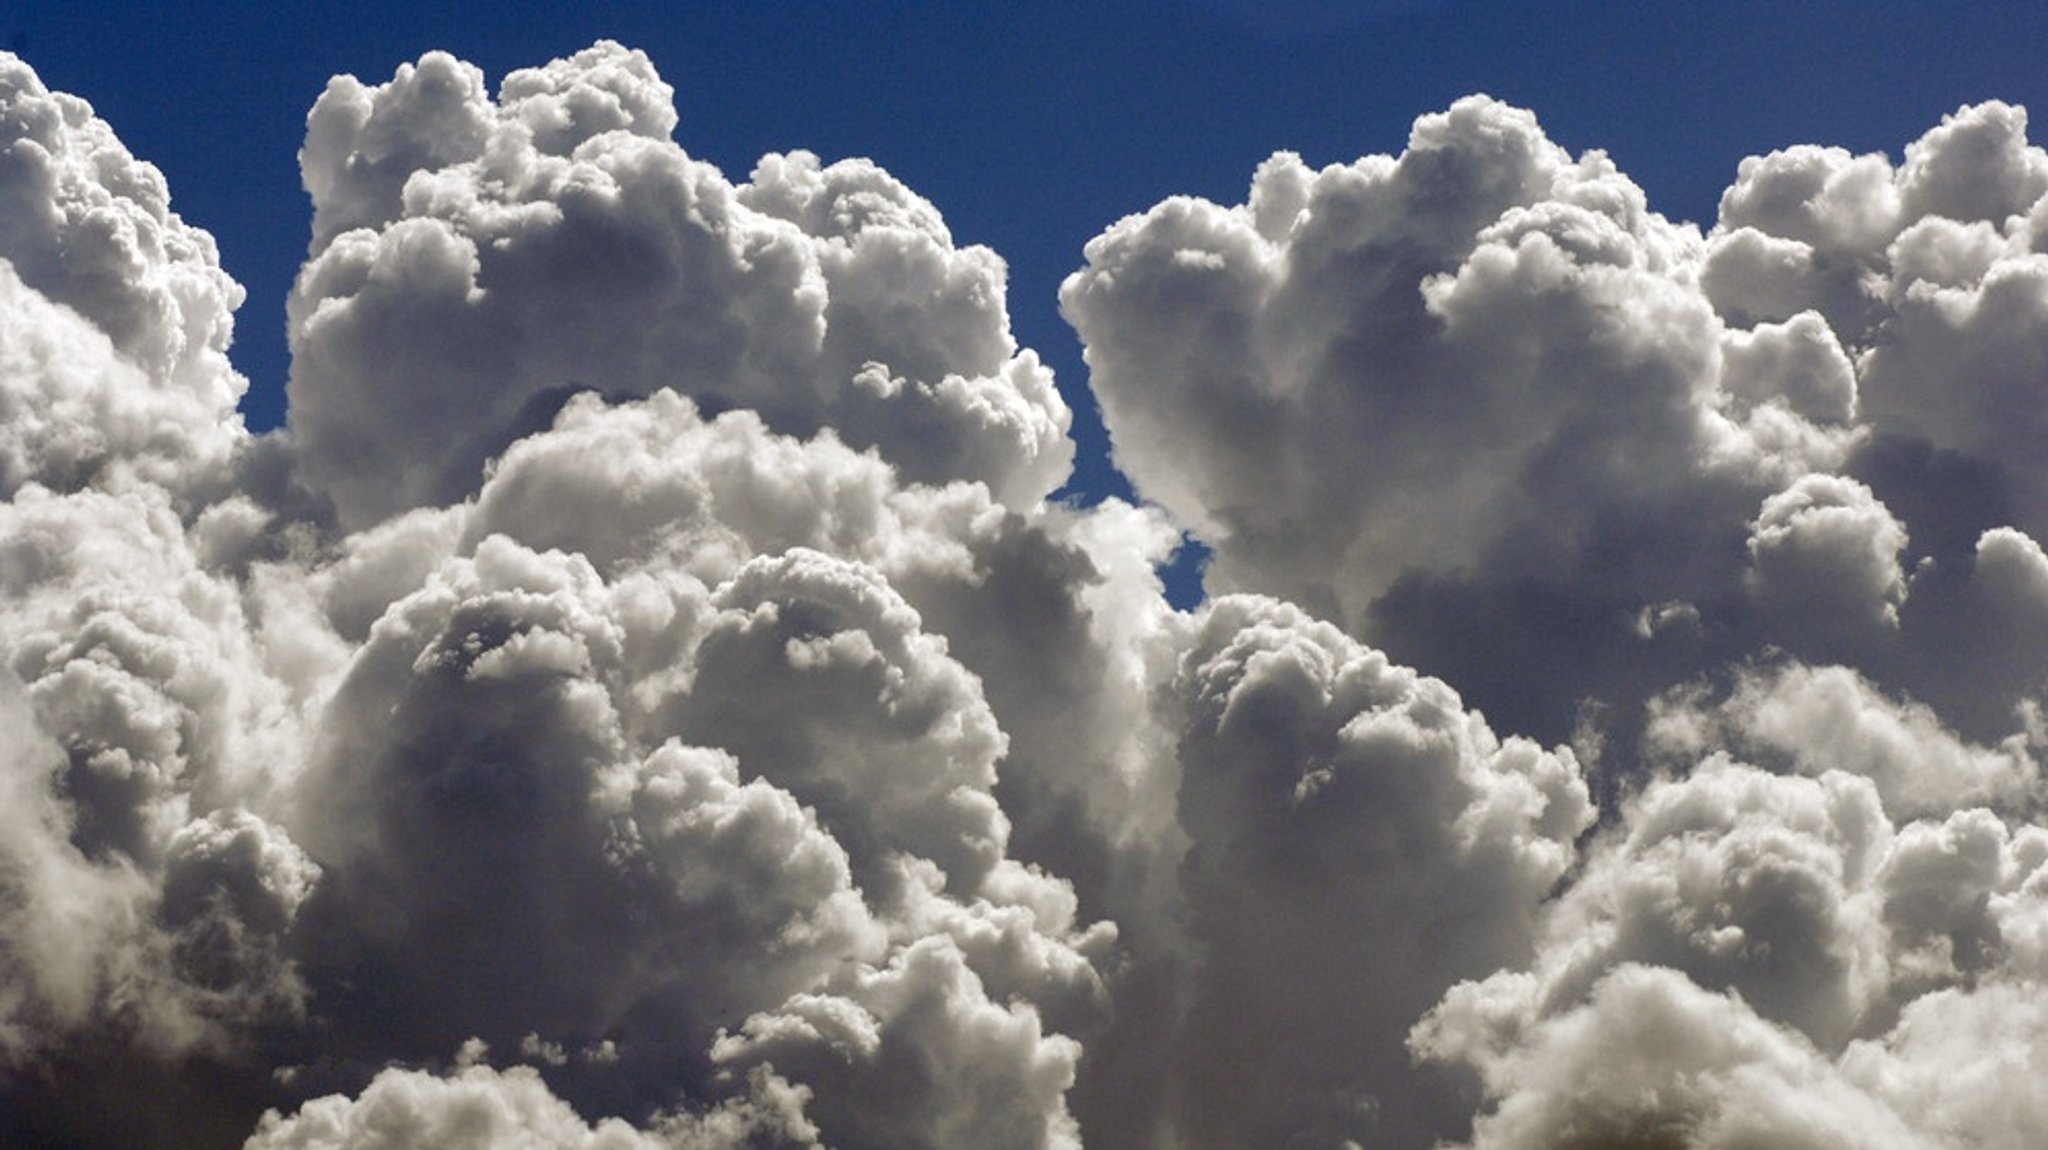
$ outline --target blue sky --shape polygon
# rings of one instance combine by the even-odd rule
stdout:
[[[244,410],[257,428],[280,421],[286,368],[283,300],[304,250],[308,213],[295,162],[306,111],[330,75],[351,72],[373,84],[429,49],[443,48],[499,77],[610,37],[647,52],[678,93],[681,145],[739,179],[764,152],[806,147],[825,158],[871,157],[940,207],[957,240],[987,244],[1008,260],[1014,330],[1052,365],[1077,413],[1077,492],[1121,492],[1088,400],[1079,344],[1054,303],[1059,281],[1081,264],[1081,246],[1113,221],[1178,193],[1238,202],[1258,161],[1285,148],[1316,166],[1401,149],[1413,118],[1480,90],[1534,110],[1550,136],[1574,151],[1601,147],[1649,194],[1652,209],[1706,226],[1741,157],[1814,141],[1893,154],[1962,103],[1991,98],[2048,107],[2048,78],[2034,49],[2048,41],[2048,5],[1515,2],[1191,2],[997,5],[732,3],[539,5],[95,5],[29,0],[0,11],[0,42],[24,55],[52,87],[87,97],[135,153],[164,169],[180,214],[216,235],[226,267],[248,288],[233,355],[252,383]]]

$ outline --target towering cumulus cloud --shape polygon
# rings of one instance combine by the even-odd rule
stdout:
[[[1598,153],[1571,158],[1525,112],[1475,97],[1418,121],[1405,153],[1315,170],[1285,153],[1260,166],[1242,206],[1175,198],[1106,230],[1062,293],[1081,334],[1121,467],[1214,550],[1210,589],[1284,594],[1453,682],[1508,727],[1573,741],[1607,812],[1547,899],[1523,904],[1532,957],[1451,987],[1408,1033],[1409,1052],[1424,1065],[1478,1072],[1477,1114],[1383,1134],[1406,1146],[1464,1137],[1476,1146],[2021,1146],[2042,1110],[2020,1071],[2048,1050],[2030,1012],[1997,1013],[2040,992],[2031,913],[2041,856],[2041,518],[2036,306],[2048,157],[2025,142],[2025,114],[1997,103],[1961,110],[1905,150],[1905,162],[1806,147],[1745,161],[1711,232],[1669,223]],[[1385,961],[1350,960],[1357,997],[1399,986]],[[1434,943],[1442,970],[1486,952],[1469,937]],[[1401,916],[1415,946],[1422,942],[1448,894]],[[1193,850],[1183,871],[1194,907],[1207,860]],[[1511,907],[1488,909],[1494,940],[1518,924]],[[1269,999],[1315,979],[1242,985]],[[1363,814],[1346,823],[1356,845],[1376,841]],[[1231,757],[1247,771],[1272,744]],[[1374,874],[1426,858],[1412,848]]]
[[[566,395],[588,387],[618,399],[679,387],[710,408],[751,408],[777,430],[807,436],[827,426],[857,447],[874,447],[909,480],[983,480],[1005,504],[1027,507],[1061,483],[1072,456],[1066,408],[1034,353],[1019,351],[1008,330],[1003,263],[985,248],[956,248],[936,209],[869,162],[824,165],[806,152],[764,158],[748,183],[736,184],[673,144],[674,96],[644,55],[601,44],[570,59],[507,76],[494,102],[478,69],[433,53],[378,87],[339,77],[312,108],[302,162],[315,213],[311,249],[290,303],[294,364],[289,417],[310,478],[333,497],[345,525],[364,527],[398,510],[455,500],[474,492],[484,462],[518,437],[542,429]]]
[[[0,1143],[94,1146],[1005,1149],[2030,1146],[2048,1117],[2048,831],[2040,825],[2048,596],[2039,363],[2048,362],[2048,166],[2015,107],[1964,108],[1892,161],[1808,147],[1745,161],[1711,231],[1666,221],[1604,156],[1564,153],[1526,112],[1476,97],[1418,121],[1405,153],[1316,170],[1285,152],[1259,166],[1244,206],[1175,198],[1103,232],[1061,294],[1138,504],[1053,502],[1075,454],[1052,374],[1011,336],[1001,259],[954,243],[937,210],[870,161],[770,155],[738,183],[678,147],[673,93],[642,54],[608,43],[501,81],[437,52],[374,84],[338,77],[311,110],[301,164],[315,210],[292,298],[288,425],[249,435],[228,350],[239,286],[92,109],[0,59]],[[1176,611],[1154,573],[1187,530],[1213,549],[1209,601]]]

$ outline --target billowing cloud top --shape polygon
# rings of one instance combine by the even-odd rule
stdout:
[[[1063,483],[1072,458],[1068,412],[1045,368],[1009,335],[1003,262],[986,248],[956,248],[936,209],[868,161],[822,164],[808,153],[764,157],[749,183],[736,184],[673,144],[673,94],[643,54],[603,43],[571,58],[507,76],[494,102],[478,69],[432,53],[377,87],[338,77],[311,110],[301,163],[315,210],[311,250],[291,300],[290,422],[306,467],[352,526],[473,493],[484,462],[519,437],[542,429],[565,396],[587,388],[621,399],[672,387],[712,409],[751,408],[779,431],[809,436],[828,426],[857,447],[872,447],[914,481],[983,480],[1004,503],[1024,508]]]
[[[0,56],[0,1141],[114,1146],[975,1147],[2025,1147],[2048,1118],[2048,831],[2040,824],[2048,569],[2039,363],[2048,357],[2048,162],[2010,106],[1965,107],[1891,160],[1801,147],[1744,162],[1711,230],[1667,221],[1605,156],[1566,154],[1528,112],[1477,96],[1419,120],[1405,152],[1317,169],[1284,152],[1258,167],[1242,206],[1177,197],[1105,230],[1063,289],[1117,453],[1146,504],[1050,502],[1075,453],[1051,373],[1011,337],[1001,260],[953,241],[937,209],[868,161],[770,155],[740,184],[676,146],[674,95],[642,54],[608,43],[502,80],[435,52],[374,85],[338,77],[311,110],[301,162],[315,214],[291,313],[288,426],[249,436],[227,347],[241,291],[108,124]],[[1176,611],[1154,575],[1186,529],[1214,549],[1208,602]]]
[[[83,100],[45,89],[28,65],[11,56],[0,58],[0,323],[0,491],[9,495],[28,482],[62,489],[134,475],[173,488],[222,463],[241,431],[234,407],[247,386],[225,357],[242,289],[220,269],[213,238],[171,213],[165,179],[155,168],[134,158]]]

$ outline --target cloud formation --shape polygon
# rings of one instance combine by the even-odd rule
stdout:
[[[235,406],[247,386],[225,356],[242,290],[220,267],[213,238],[170,212],[167,184],[157,169],[133,157],[83,100],[46,89],[26,64],[11,55],[0,60],[0,249],[7,265],[0,270],[0,493],[11,495],[28,482],[62,490],[133,476],[176,491],[222,466],[242,434]]]
[[[1418,120],[1406,151],[1317,169],[1284,152],[1258,167],[1242,206],[1177,197],[1108,228],[1062,291],[1122,466],[1145,502],[1053,502],[1075,453],[1051,373],[1011,336],[1001,259],[954,243],[938,210],[870,161],[770,155],[738,183],[677,146],[674,94],[643,54],[604,43],[501,81],[435,52],[376,84],[334,79],[307,119],[311,244],[292,296],[288,426],[248,435],[227,350],[240,289],[109,127],[8,56],[0,65],[0,1034],[3,1140],[93,1145],[739,1147],[2026,1146],[2047,1110],[2048,834],[2040,824],[2048,579],[2033,393],[2048,165],[2011,106],[1965,107],[1892,160],[1803,147],[1745,161],[1709,230],[1664,220],[1606,156],[1566,154],[1528,112],[1477,96]],[[1176,610],[1155,574],[1186,529],[1214,550],[1207,601]]]
[[[434,52],[377,86],[337,77],[311,111],[302,164],[315,209],[312,246],[290,302],[293,365],[289,418],[308,476],[335,500],[345,524],[360,528],[408,507],[445,503],[473,492],[484,462],[520,436],[542,429],[566,395],[585,388],[620,397],[674,387],[713,409],[749,408],[778,430],[806,436],[829,426],[857,447],[874,447],[911,480],[981,479],[1008,505],[1028,506],[1060,484],[1072,457],[1067,408],[1034,353],[1019,350],[1008,329],[1003,261],[985,248],[956,248],[936,209],[870,162],[849,159],[826,167],[808,153],[764,157],[749,182],[737,184],[672,143],[673,93],[643,54],[603,43],[567,59],[508,75],[494,101],[478,69]]]

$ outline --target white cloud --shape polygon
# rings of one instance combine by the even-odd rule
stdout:
[[[1668,761],[1723,748],[1759,762],[1814,776],[1834,771],[1871,778],[1893,817],[1930,816],[1985,803],[2023,811],[2037,795],[2041,777],[2027,739],[2015,736],[1992,748],[1972,745],[1959,738],[1925,705],[1888,699],[1866,679],[1847,667],[1790,664],[1738,673],[1732,693],[1710,706],[1702,691],[1681,691],[1652,703],[1647,751]]]
[[[1839,773],[1812,780],[1772,776],[1731,762],[1708,760],[1684,780],[1654,784],[1625,811],[1623,822],[1588,858],[1585,871],[1548,913],[1538,963],[1544,1001],[1557,1007],[1583,996],[1604,973],[1627,961],[1675,968],[1709,989],[1734,991],[1766,1018],[1801,1030],[1818,1043],[1838,1044],[1855,1033],[1886,992],[1888,973],[1872,883],[1891,832],[1872,786]]]
[[[1776,636],[1789,643],[1853,650],[1857,644],[1897,626],[1899,605],[1906,599],[1907,582],[1897,556],[1907,547],[1906,531],[1864,484],[1838,476],[1814,474],[1801,477],[1785,490],[1766,498],[1752,526],[1748,544],[1753,566],[1750,585]]]
[[[2015,1005],[2040,991],[2031,945],[2041,862],[2048,850],[2037,826],[2012,826],[1982,807],[1894,824],[1869,781],[1831,770],[1814,779],[1773,775],[1714,754],[1685,777],[1653,782],[1590,851],[1584,874],[1548,909],[1536,962],[1454,987],[1410,1036],[1418,1055],[1477,1069],[1490,1102],[1475,1126],[1475,1147],[1551,1146],[1566,1132],[1617,1139],[1656,1131],[1685,1145],[2020,1145],[2030,1136],[2039,1100],[2018,1078],[2039,1055],[2036,1019]]]
[[[1195,947],[1170,1084],[1174,1135],[1187,1146],[1275,1144],[1333,1122],[1353,1141],[1415,1142],[1445,1122],[1449,1091],[1408,1067],[1400,1036],[1450,982],[1515,961],[1530,948],[1538,906],[1574,861],[1573,839],[1591,823],[1593,811],[1572,753],[1499,738],[1442,683],[1420,677],[1283,603],[1228,597],[1206,610],[1174,686],[1181,759],[1180,816],[1190,841],[1181,876]]]
[[[1041,1033],[1037,1012],[1024,1002],[992,1002],[957,944],[942,934],[920,940],[892,956],[886,967],[858,969],[834,993],[797,996],[773,1011],[755,1015],[713,1047],[713,1056],[725,1065],[776,1065],[821,1089],[814,1110],[825,1129],[852,1145],[938,1147],[972,1143],[993,1148],[1079,1149],[1079,1129],[1063,1103],[1082,1049],[1072,1039]]]
[[[663,1115],[646,1131],[614,1117],[587,1123],[567,1104],[550,1092],[539,1073],[520,1065],[500,1071],[477,1059],[480,1042],[463,1047],[468,1058],[445,1075],[402,1069],[382,1070],[357,1099],[333,1095],[312,1100],[289,1118],[270,1110],[245,1145],[250,1150],[353,1150],[426,1145],[484,1150],[511,1145],[547,1150],[736,1150],[770,1140],[777,1146],[817,1146],[817,1130],[802,1114],[809,1093],[769,1073],[753,1076],[748,1095],[707,1112]]]
[[[297,1015],[303,994],[287,953],[286,934],[319,870],[279,827],[244,808],[270,797],[276,764],[299,755],[297,717],[279,684],[265,673],[232,581],[198,568],[166,494],[149,486],[118,495],[89,490],[61,496],[30,484],[0,508],[0,659],[9,702],[5,781],[14,822],[5,853],[7,895],[0,908],[10,924],[4,962],[15,988],[5,1001],[5,1062],[27,1061],[95,1032],[163,1054],[237,1049],[249,1024]]]
[[[155,483],[178,487],[199,477],[192,472],[221,467],[242,433],[235,406],[247,385],[225,357],[242,289],[221,270],[212,237],[172,213],[165,181],[155,168],[132,157],[83,100],[47,90],[21,60],[0,54],[0,427],[0,493],[10,494],[28,481],[67,490],[136,473]]]
[[[1746,407],[1772,399],[1754,374],[1723,386],[1722,326],[1698,288],[1701,237],[1648,211],[1642,193],[1597,152],[1574,161],[1522,110],[1475,97],[1417,122],[1405,153],[1312,171],[1285,153],[1260,166],[1244,207],[1177,198],[1116,225],[1088,246],[1088,266],[1067,281],[1062,304],[1084,339],[1118,460],[1140,487],[1216,547],[1216,586],[1276,592],[1353,621],[1405,571],[1613,580],[1632,594],[1685,592],[1686,573],[1630,553],[1620,569],[1592,567],[1590,554],[1631,544],[1616,533],[1651,515],[1726,516],[1804,470],[1840,459],[1842,434],[1794,414],[1841,420],[1843,376],[1808,383],[1812,369],[1775,365],[1788,396],[1770,418],[1731,419],[1724,410],[1739,393]],[[1825,365],[1833,339],[1809,323],[1798,331]],[[1743,342],[1747,360],[1774,357]]]
[[[1667,222],[1603,154],[1567,155],[1526,112],[1477,97],[1419,121],[1404,153],[1316,169],[1284,152],[1260,165],[1242,206],[1176,197],[1108,229],[1064,289],[1122,462],[1148,505],[1048,503],[1074,453],[1050,374],[1010,335],[1002,260],[953,240],[938,210],[870,161],[770,155],[738,183],[674,145],[675,95],[643,55],[606,43],[486,87],[477,68],[431,53],[381,85],[334,80],[307,124],[313,243],[293,296],[290,429],[250,439],[226,348],[238,289],[106,125],[0,57],[0,641],[0,1091],[0,1140],[363,1148],[408,1143],[583,1147],[1364,1145],[2023,1146],[2039,1127],[2040,987],[2048,972],[2048,839],[2037,818],[2048,586],[2032,395],[2048,165],[2006,105],[1967,108],[1890,160],[1801,147],[1744,162],[1709,234]],[[1217,549],[1210,601],[1175,612],[1155,573],[1186,525]]]
[[[751,407],[777,429],[806,435],[828,425],[857,446],[875,446],[911,479],[982,479],[1006,504],[1027,506],[1063,482],[1071,459],[1067,409],[1033,352],[1019,350],[1007,329],[1004,264],[985,248],[956,248],[934,208],[871,163],[855,160],[824,166],[805,152],[765,158],[751,182],[736,185],[668,140],[675,121],[671,94],[644,56],[607,42],[543,69],[513,73],[492,102],[477,69],[433,53],[380,87],[338,78],[312,112],[303,163],[316,211],[314,248],[292,297],[291,423],[309,481],[333,496],[346,523],[360,528],[406,508],[451,501],[475,489],[484,460],[545,421],[573,389],[635,395],[674,386],[716,407]]]
[[[1851,1085],[1801,1037],[1759,1019],[1740,999],[1705,992],[1670,970],[1627,964],[1600,981],[1582,1007],[1522,1025],[1514,1046],[1493,1046],[1466,1028],[1500,1023],[1492,1016],[1514,1007],[1464,996],[1417,1031],[1417,1049],[1431,1057],[1460,1056],[1476,1061],[1496,1106],[1478,1119],[1470,1145],[1475,1150],[1517,1150],[1566,1145],[1667,1145],[1712,1150],[1765,1145],[1800,1150],[1929,1150],[1938,1144],[1917,1133],[1890,1106]]]
[[[2048,1050],[2039,986],[1996,981],[1972,991],[1951,990],[1932,994],[1908,1007],[1897,1028],[1881,1043],[1858,1043],[1842,1059],[1846,1076],[1902,1114],[1912,1115],[1933,1145],[1982,1147],[1986,1150],[2015,1150],[2028,1144],[2048,1118],[2048,1100],[2040,1086],[2043,1059]]]

